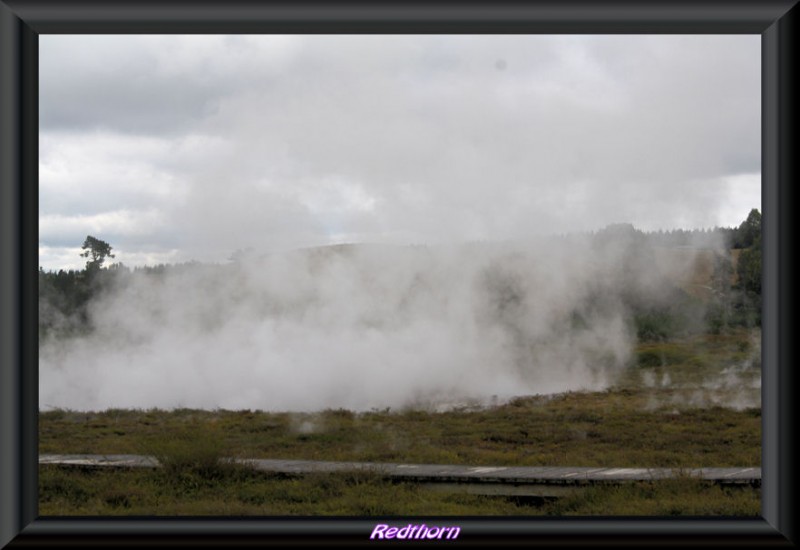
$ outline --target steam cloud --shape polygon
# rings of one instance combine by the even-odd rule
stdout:
[[[122,273],[111,290],[92,302],[90,313],[94,329],[89,335],[70,339],[47,339],[40,347],[40,406],[79,409],[175,407],[309,411],[340,407],[355,410],[411,406],[437,402],[599,389],[609,386],[628,360],[634,338],[621,294],[635,292],[657,301],[668,286],[647,255],[616,239],[600,246],[585,239],[564,239],[560,241],[450,246],[339,245],[245,259],[228,265],[196,264],[174,267],[161,274]]]

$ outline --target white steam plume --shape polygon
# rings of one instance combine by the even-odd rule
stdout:
[[[115,407],[179,407],[308,411],[339,407],[357,410],[410,406],[420,403],[605,388],[627,362],[633,341],[620,293],[638,290],[656,298],[664,283],[650,262],[631,252],[630,243],[589,244],[588,240],[564,239],[555,243],[479,244],[450,247],[343,245],[248,259],[229,265],[192,265],[168,269],[164,274],[122,273],[112,291],[91,303],[92,334],[78,338],[44,341],[40,349],[40,405],[85,410]]]

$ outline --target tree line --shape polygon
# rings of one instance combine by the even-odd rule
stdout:
[[[648,254],[655,246],[710,248],[721,250],[715,257],[711,286],[711,297],[707,303],[702,303],[677,287],[670,288],[669,298],[656,303],[642,293],[629,292],[622,297],[630,311],[635,332],[640,340],[663,340],[684,334],[688,331],[707,330],[718,332],[733,327],[752,327],[761,325],[761,213],[755,208],[738,227],[697,230],[682,230],[643,232],[628,224],[615,224],[590,235],[599,247],[605,242],[624,241],[627,245],[627,261],[645,263],[640,256]],[[49,271],[39,268],[39,340],[48,336],[73,336],[91,331],[90,305],[93,300],[113,290],[113,286],[131,275],[157,276],[171,270],[194,269],[200,264],[196,262],[129,268],[120,263],[106,265],[107,260],[114,257],[112,245],[89,234],[83,242],[81,256],[87,259],[84,269]]]

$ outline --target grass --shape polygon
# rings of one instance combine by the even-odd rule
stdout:
[[[496,407],[439,412],[416,410],[355,412],[332,409],[315,413],[270,413],[261,411],[141,410],[113,409],[99,412],[45,411],[39,417],[40,453],[148,454],[156,456],[165,467],[157,470],[101,470],[40,466],[40,514],[45,515],[317,515],[676,515],[759,515],[759,490],[722,488],[692,478],[589,488],[574,495],[536,506],[510,498],[438,493],[413,484],[394,484],[372,473],[310,475],[295,479],[271,475],[225,461],[226,457],[525,466],[654,467],[677,468],[759,466],[761,455],[761,415],[759,406],[719,406],[741,398],[743,388],[758,392],[751,382],[761,380],[755,335],[741,331],[640,345],[615,386],[604,392],[580,392],[519,398]],[[733,374],[731,384],[712,383]]]
[[[680,404],[681,390],[618,390],[595,393],[570,393],[549,397],[520,398],[500,407],[476,411],[427,412],[416,411],[343,414],[339,411],[294,414],[251,411],[112,411],[85,413],[59,411],[40,414],[40,453],[160,454],[152,449],[160,445],[166,450],[194,437],[209,446],[220,445],[231,456],[293,459],[540,466],[559,465],[606,467],[687,467],[752,465],[760,463],[760,409],[701,408]],[[667,405],[647,410],[655,395]],[[218,432],[220,443],[212,444],[208,434]]]
[[[300,515],[371,516],[445,515],[458,516],[663,515],[720,515],[759,516],[761,492],[756,489],[724,488],[696,480],[670,480],[613,486],[592,487],[555,501],[532,504],[522,499],[452,493],[444,493],[413,484],[388,482],[376,474],[361,473],[315,474],[294,478],[272,475],[243,468],[227,470],[225,475],[202,476],[198,471],[173,477],[160,470],[138,469],[113,470],[84,468],[64,468],[50,465],[40,467],[40,516],[74,515],[103,516],[201,516],[205,515],[268,516]]]

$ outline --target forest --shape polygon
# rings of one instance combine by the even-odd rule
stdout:
[[[635,284],[623,286],[621,297],[628,313],[628,318],[639,341],[659,341],[702,331],[717,333],[731,327],[759,327],[761,322],[761,213],[754,208],[738,227],[691,230],[678,229],[665,231],[643,232],[628,224],[616,224],[588,234],[557,235],[548,238],[553,246],[585,238],[596,248],[614,244],[623,246],[622,260],[626,265],[651,266],[653,251],[660,248],[699,249],[713,250],[713,269],[708,286],[710,293],[706,300],[699,300],[678,285],[670,284],[670,294],[657,300]],[[129,268],[121,263],[107,263],[114,258],[112,245],[89,234],[83,243],[81,255],[87,258],[84,270],[39,270],[39,342],[50,337],[60,338],[87,334],[96,328],[90,312],[91,304],[133,278],[157,279],[169,273],[206,269],[216,270],[221,277],[233,277],[238,263],[247,261],[247,254],[240,250],[233,253],[229,263],[209,265],[192,262]],[[504,286],[502,282],[496,292],[513,302],[516,297],[513,280]],[[597,292],[586,300],[602,300],[606,288],[598,287]],[[573,325],[580,327],[582,311],[575,310],[572,316]]]

